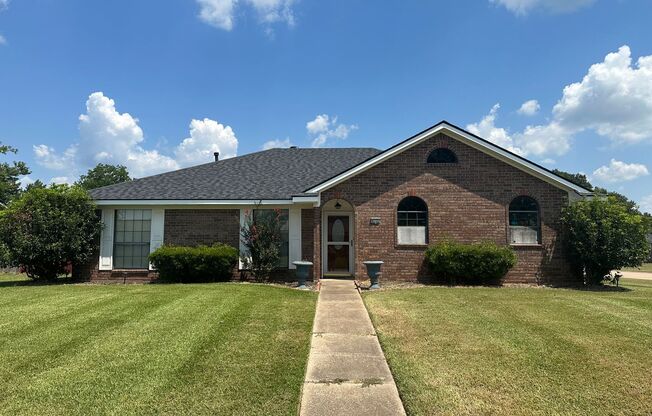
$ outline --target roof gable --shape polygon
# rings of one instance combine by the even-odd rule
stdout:
[[[583,188],[559,176],[547,169],[488,141],[448,122],[443,121],[405,140],[345,171],[333,176],[327,180],[305,190],[306,193],[318,193],[330,188],[395,156],[438,134],[443,133],[450,137],[500,160],[514,167],[566,191],[574,192],[580,195],[590,195],[591,191]]]

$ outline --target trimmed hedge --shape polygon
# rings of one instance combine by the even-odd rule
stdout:
[[[491,242],[465,244],[449,241],[445,241],[431,246],[426,251],[426,258],[433,273],[439,278],[447,279],[452,283],[474,284],[483,283],[497,283],[516,263],[516,256],[511,247],[498,245]]]
[[[167,281],[188,282],[224,281],[230,279],[234,268],[238,260],[239,254],[237,249],[228,245],[219,243],[212,246],[187,247],[183,246],[162,246],[149,255],[149,260],[157,270],[161,279]]]

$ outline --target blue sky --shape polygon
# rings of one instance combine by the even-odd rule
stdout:
[[[0,0],[0,141],[19,148],[18,158],[26,161],[34,172],[24,180],[70,181],[98,162],[126,164],[136,177],[211,160],[214,149],[226,157],[248,153],[272,146],[349,146],[385,148],[445,118],[548,167],[589,174],[593,183],[624,193],[652,212],[652,24],[652,2],[645,0],[489,0],[440,1],[188,0],[152,1]]]

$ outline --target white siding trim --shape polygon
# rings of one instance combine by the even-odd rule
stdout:
[[[100,238],[99,270],[112,270],[113,239],[114,235],[114,227],[115,209],[105,208],[102,211],[102,219],[103,227]]]
[[[157,209],[155,208],[151,210],[150,252],[151,253],[155,250],[163,245],[164,239],[165,209]],[[155,270],[150,262],[149,266],[149,270]]]
[[[289,226],[289,269],[294,269],[297,267],[292,263],[295,261],[300,261],[302,256],[301,249],[301,209],[296,207],[290,207],[288,216]]]

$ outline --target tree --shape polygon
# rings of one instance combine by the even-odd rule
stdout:
[[[586,273],[586,284],[600,284],[604,276],[612,270],[624,267],[639,267],[650,255],[650,246],[646,238],[648,227],[647,221],[642,214],[633,211],[614,196],[607,196],[578,201],[565,208],[562,214],[562,220],[565,230],[564,234],[569,258],[573,264],[578,275]]]
[[[585,174],[577,173],[574,174],[556,169],[555,168],[552,172],[557,175],[571,182],[588,190],[592,191],[593,187]]]
[[[272,210],[260,209],[259,204],[257,208],[246,213],[245,222],[241,229],[241,240],[247,251],[241,257],[244,267],[250,271],[256,280],[265,280],[278,265],[281,248],[281,214],[280,210]]]
[[[66,266],[84,263],[89,259],[94,250],[94,245],[101,229],[101,222],[95,210],[95,205],[85,190],[78,187],[70,187],[66,185],[55,185],[48,188],[34,188],[26,191],[0,212],[0,245],[5,247],[7,262],[13,266],[23,266],[29,278],[50,280],[65,272]]]
[[[129,181],[131,180],[127,168],[121,165],[99,164],[88,171],[86,175],[82,175],[75,184],[87,190],[95,189],[101,187]]]
[[[48,187],[39,179],[36,180],[36,181],[27,185],[26,184],[25,190],[27,191],[33,189],[42,189]]]
[[[9,202],[20,194],[20,187],[19,176],[30,174],[30,171],[24,162],[15,161],[11,164],[6,162],[0,163],[0,207],[9,203]],[[5,155],[10,153],[17,154],[17,149],[7,145],[3,145],[0,141],[0,155]]]

